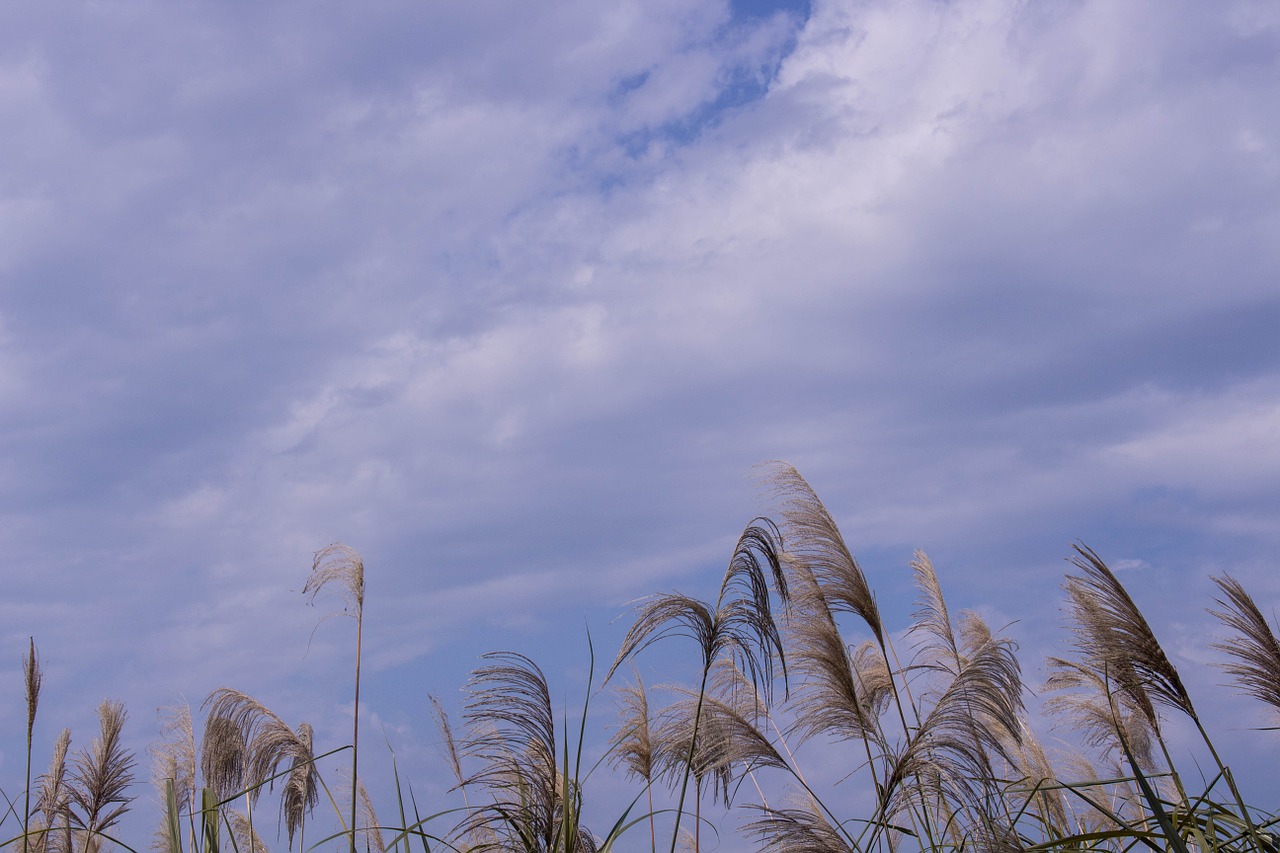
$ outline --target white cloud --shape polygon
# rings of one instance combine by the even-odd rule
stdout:
[[[299,708],[314,700],[337,733],[342,699],[322,674],[350,655],[343,632],[321,629],[302,663],[313,614],[295,607],[312,550],[338,538],[359,546],[378,575],[369,588],[388,617],[368,634],[373,671],[419,674],[521,632],[551,657],[567,654],[551,626],[612,617],[622,598],[717,580],[736,532],[762,505],[743,475],[758,460],[785,456],[814,480],[857,549],[884,563],[915,544],[948,556],[960,588],[1003,600],[975,603],[999,613],[1052,608],[1050,571],[1074,537],[1108,540],[1117,568],[1146,566],[1182,580],[1214,558],[1256,564],[1275,547],[1280,400],[1275,388],[1276,124],[1265,4],[1218,11],[1160,4],[818,3],[801,31],[780,16],[744,29],[725,3],[661,3],[411,6],[388,2],[343,19],[262,9],[245,18],[190,10],[155,19],[104,8],[101,39],[51,21],[15,22],[0,69],[0,117],[21,130],[0,181],[0,260],[8,273],[0,365],[6,508],[0,536],[16,570],[3,577],[12,636],[57,625],[52,647],[83,694],[111,687],[149,703],[162,690],[199,692],[240,674]],[[1029,602],[1002,581],[1031,555],[1037,591]],[[116,673],[102,638],[115,639],[133,664]],[[373,705],[396,728],[411,711]]]

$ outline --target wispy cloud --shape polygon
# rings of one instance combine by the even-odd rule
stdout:
[[[354,14],[273,7],[226,10],[127,2],[62,14],[15,10],[0,37],[0,124],[8,128],[0,180],[0,543],[8,561],[0,576],[9,645],[33,632],[47,651],[49,681],[89,717],[102,693],[126,698],[139,721],[178,690],[195,695],[233,679],[283,687],[292,715],[337,713],[346,694],[301,684],[296,672],[345,658],[344,638],[313,626],[298,594],[312,551],[338,539],[362,549],[370,569],[370,661],[428,684],[446,648],[471,654],[525,640],[550,659],[569,654],[554,625],[607,622],[630,596],[715,581],[735,534],[762,506],[747,475],[754,462],[786,457],[815,482],[853,541],[900,592],[911,547],[924,545],[1000,612],[1053,614],[1057,577],[1037,568],[1034,602],[994,576],[1055,564],[1078,536],[1120,559],[1189,580],[1211,560],[1256,566],[1277,548],[1277,220],[1280,120],[1272,105],[1280,24],[1269,4],[816,3],[759,8],[699,1],[524,4],[373,4]],[[426,739],[427,715],[381,706],[384,717]]]

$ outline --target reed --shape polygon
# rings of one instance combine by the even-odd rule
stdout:
[[[40,666],[33,637],[29,641],[29,650],[23,661],[23,669],[27,716],[26,736],[24,797],[22,847],[22,853],[30,853],[29,848],[31,809],[31,775],[34,728],[43,676]]]
[[[134,798],[127,792],[133,780],[134,756],[123,744],[122,731],[127,715],[122,703],[104,700],[98,708],[100,732],[90,748],[79,753],[75,759],[68,777],[67,808],[71,820],[78,829],[73,835],[82,853],[98,853],[108,832],[129,809]]]
[[[731,556],[714,605],[677,592],[656,596],[635,607],[636,617],[606,678],[606,683],[621,664],[657,640],[672,636],[684,636],[695,641],[701,664],[701,682],[697,690],[683,768],[670,853],[676,853],[688,787],[694,769],[704,701],[712,668],[722,656],[728,656],[747,674],[754,689],[773,695],[775,662],[785,678],[785,653],[771,595],[771,588],[785,606],[788,599],[787,581],[782,566],[781,534],[776,524],[767,519],[758,519],[743,531]]]
[[[1183,680],[1136,601],[1098,553],[1076,544],[1064,585],[1069,630],[1064,653],[1049,657],[1043,720],[1031,715],[1016,644],[977,613],[951,607],[938,570],[922,551],[907,566],[918,590],[914,610],[904,624],[888,625],[863,568],[813,488],[793,467],[778,463],[768,470],[777,512],[750,522],[737,540],[713,600],[673,591],[639,601],[605,683],[654,644],[679,637],[690,643],[697,664],[690,683],[650,687],[639,677],[618,689],[619,721],[611,736],[594,738],[587,729],[594,689],[594,662],[575,722],[557,703],[546,674],[531,657],[509,651],[485,654],[464,688],[461,724],[456,734],[442,701],[431,695],[429,711],[441,740],[442,800],[424,811],[393,757],[395,825],[383,825],[359,771],[360,689],[365,570],[358,552],[340,544],[316,552],[304,591],[313,603],[324,588],[337,589],[356,624],[352,741],[316,754],[316,733],[307,722],[292,726],[257,698],[228,686],[210,692],[199,721],[182,702],[163,711],[152,771],[163,813],[153,844],[158,853],[266,853],[272,812],[260,799],[278,797],[277,836],[307,852],[337,842],[350,853],[434,853],[613,853],[633,829],[647,823],[652,851],[670,819],[672,853],[682,844],[699,853],[707,829],[737,818],[744,841],[769,853],[1131,853],[1280,853],[1275,815],[1246,801]],[[12,853],[105,853],[118,825],[132,805],[133,755],[124,745],[125,708],[108,700],[98,707],[98,738],[73,755],[69,730],[57,737],[47,771],[31,782],[37,712],[44,675],[33,638],[28,642],[22,668],[27,711],[25,785],[3,816],[21,824],[5,843]],[[1280,644],[1273,624],[1239,581],[1220,575],[1212,614],[1224,631],[1209,644],[1237,688],[1280,713]],[[635,799],[605,821],[593,816],[594,773],[611,767],[636,783]],[[1194,750],[1210,758],[1188,771],[1164,732],[1175,716],[1189,720],[1201,737]],[[331,757],[350,748],[350,800],[340,806],[327,783]],[[311,824],[324,797],[333,806],[314,842]],[[1040,731],[1054,722],[1065,747],[1050,751]],[[802,765],[820,755],[823,773]]]
[[[311,573],[302,591],[313,604],[317,595],[327,586],[333,585],[339,589],[345,605],[344,614],[352,617],[356,622],[356,637],[352,745],[350,828],[350,853],[356,853],[357,809],[358,805],[360,681],[365,587],[363,560],[355,549],[340,543],[334,543],[318,551],[314,557]]]

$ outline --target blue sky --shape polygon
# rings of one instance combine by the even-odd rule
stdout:
[[[1063,649],[1059,587],[1071,541],[1082,539],[1119,566],[1189,680],[1239,728],[1264,723],[1262,711],[1233,699],[1207,664],[1209,574],[1233,572],[1270,611],[1280,591],[1280,109],[1280,10],[1268,2],[715,2],[711,0],[376,2],[355,6],[122,2],[8,6],[0,45],[0,627],[4,786],[21,785],[19,659],[31,634],[45,655],[48,688],[36,737],[49,745],[64,724],[86,745],[100,698],[125,700],[139,751],[152,738],[156,706],[236,685],[337,743],[349,718],[350,626],[317,621],[300,594],[314,550],[340,540],[367,559],[367,714],[425,780],[438,774],[426,692],[452,701],[481,652],[510,648],[532,654],[576,702],[589,625],[602,658],[615,650],[626,602],[652,592],[714,590],[737,532],[770,505],[750,475],[757,462],[786,458],[813,482],[869,571],[889,618],[904,628],[912,600],[907,562],[916,547],[930,553],[957,606],[979,609],[1018,637],[1033,682],[1044,653]]]

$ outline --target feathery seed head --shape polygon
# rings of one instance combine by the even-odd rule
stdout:
[[[28,742],[30,742],[34,727],[40,690],[42,685],[43,675],[33,638],[31,636],[28,653],[23,660],[23,668],[26,697],[27,713],[27,726]]]
[[[166,780],[172,780],[179,803],[190,804],[194,798],[196,767],[196,757],[192,718],[190,706],[184,701],[171,706],[162,707],[159,711],[162,740],[149,748],[154,760],[153,777],[157,785],[163,792]]]
[[[1233,662],[1220,664],[1221,668],[1233,676],[1243,692],[1267,704],[1275,711],[1280,711],[1280,644],[1266,619],[1252,598],[1238,581],[1229,576],[1213,578],[1223,596],[1215,600],[1222,610],[1210,610],[1211,614],[1235,632],[1236,636],[1213,643],[1212,647],[1233,657]]]
[[[850,552],[834,520],[806,480],[789,464],[777,462],[769,465],[765,476],[781,506],[782,521],[781,529],[789,555],[786,563],[805,562],[818,582],[832,609],[855,613],[867,624],[880,644],[884,644],[884,628],[874,596],[861,569]]]
[[[351,615],[358,618],[363,609],[364,591],[364,567],[359,552],[343,543],[333,543],[315,553],[311,573],[303,589],[303,593],[309,596],[309,601],[313,603],[317,595],[327,584],[334,583],[341,588],[343,599]]]
[[[620,727],[610,740],[610,763],[615,766],[621,765],[625,767],[628,774],[637,776],[647,782],[653,782],[655,767],[656,749],[646,688],[638,673],[635,673],[636,684],[619,688],[618,692],[622,706]]]
[[[1119,690],[1129,693],[1137,705],[1150,715],[1152,726],[1157,726],[1153,703],[1161,703],[1196,718],[1191,700],[1175,668],[1156,639],[1153,631],[1123,586],[1096,553],[1082,545],[1074,545],[1077,556],[1070,560],[1083,574],[1068,576],[1065,585],[1075,623],[1076,645],[1083,655],[1086,664]]]
[[[103,843],[102,834],[116,824],[128,810],[134,798],[127,794],[133,779],[134,757],[122,743],[122,729],[127,716],[122,703],[104,699],[98,710],[100,734],[88,751],[81,752],[75,760],[70,777],[68,800],[74,822],[79,826],[83,836],[82,849],[85,853],[96,853]]]

